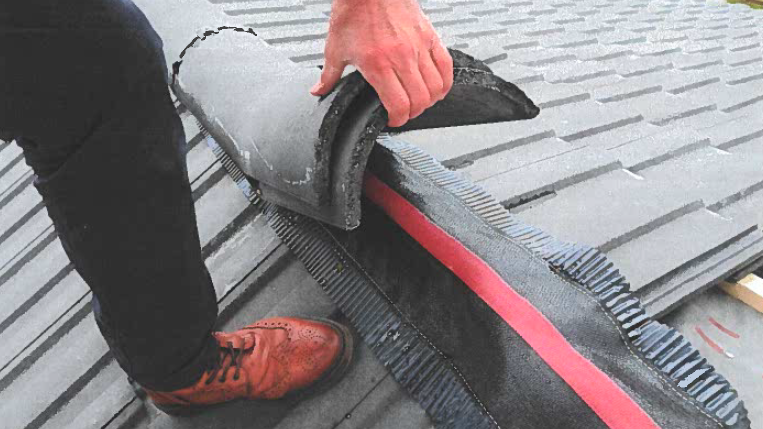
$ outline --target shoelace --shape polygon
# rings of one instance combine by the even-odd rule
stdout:
[[[222,356],[214,361],[210,366],[211,373],[206,379],[205,384],[209,385],[214,381],[218,373],[221,372],[221,377],[217,380],[220,382],[225,382],[228,371],[232,365],[236,367],[233,377],[233,380],[238,380],[240,373],[244,351],[244,349],[240,347],[234,347],[233,342],[229,341],[227,343],[227,347],[220,347]]]

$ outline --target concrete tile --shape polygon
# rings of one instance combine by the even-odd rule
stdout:
[[[592,98],[601,103],[617,103],[621,102],[634,103],[633,98],[653,93],[662,91],[661,79],[659,79],[667,73],[664,72],[660,73],[654,73],[644,76],[629,78],[615,84],[597,88],[592,91]]]
[[[313,11],[301,11],[298,13],[283,14],[286,16],[273,16],[269,14],[261,19],[253,20],[246,25],[255,29],[255,31],[261,31],[270,28],[286,27],[299,29],[303,26],[307,26],[329,22],[329,17],[324,14]]]
[[[200,240],[203,245],[210,240],[248,206],[248,202],[239,189],[231,179],[226,176],[218,183],[202,196],[196,204],[197,220],[198,218]]]
[[[56,399],[106,353],[107,346],[95,324],[92,313],[64,335],[53,348],[38,359],[33,369],[20,374],[12,384],[0,391],[0,415],[4,415],[4,424],[16,428],[26,427],[52,402]],[[22,402],[10,398],[25,398]],[[7,375],[3,370],[2,376]],[[85,343],[88,347],[81,347]]]
[[[589,61],[584,62],[575,60],[556,62],[543,67],[544,79],[551,83],[583,83],[590,80],[615,75],[615,70],[605,64],[597,62]]]
[[[205,262],[210,272],[218,298],[221,298],[233,288],[263,261],[262,260],[280,243],[274,232],[268,225],[264,216],[260,214],[244,223],[239,230],[221,245],[219,249],[210,255]]]
[[[632,45],[632,48],[635,54],[645,57],[655,56],[671,58],[673,54],[681,53],[684,43],[682,42],[673,42],[669,43],[647,43]]]
[[[187,154],[186,159],[189,179],[192,184],[204,174],[211,166],[217,162],[216,158],[204,141],[198,144]]]
[[[763,60],[763,53],[752,50],[745,51],[735,52],[730,52],[726,53],[723,57],[724,63],[729,66],[735,67],[739,67],[744,66],[751,64],[756,64],[760,67]]]
[[[32,186],[27,186],[17,195],[13,198],[4,206],[0,208],[0,235],[7,233],[10,227],[15,224],[25,215],[37,205],[42,203],[42,199],[36,189]]]
[[[758,225],[763,225],[763,210],[760,210],[761,204],[763,204],[763,189],[752,188],[746,195],[742,196],[737,200],[722,207],[717,211],[720,215],[738,222],[752,222]],[[763,139],[760,143],[763,144]]]
[[[490,67],[494,74],[509,82],[516,84],[522,88],[524,84],[543,80],[543,72],[534,68],[508,61],[501,61],[490,65]]]
[[[741,52],[745,51],[754,50],[760,52],[761,45],[760,41],[753,39],[754,40],[737,39],[724,44],[726,48],[729,52]]]
[[[655,281],[691,264],[694,260],[708,253],[713,252],[755,225],[751,223],[733,222],[703,208],[686,214],[620,246],[607,252],[608,257],[614,262],[630,282],[632,291],[637,291]]]
[[[310,40],[296,43],[280,44],[274,45],[274,46],[280,54],[288,57],[297,63],[303,57],[308,55],[319,54],[322,56],[325,48],[325,39],[321,39],[317,40]]]
[[[261,0],[257,1],[246,1],[230,3],[226,2],[220,2],[224,13],[231,16],[254,15],[254,16],[280,12],[298,11],[305,10],[305,7],[296,0]]]
[[[388,380],[386,386],[398,395],[408,395],[388,374],[386,370],[364,343],[358,345],[356,357],[357,361],[345,378],[336,386],[323,394],[312,398],[300,404],[292,410],[288,414],[275,428],[282,429],[295,429],[303,426],[304,422],[311,422],[311,428],[324,429],[343,427],[347,423],[359,420],[362,415],[358,410],[365,406],[372,406],[378,403],[374,399],[374,391],[384,380]],[[408,423],[410,416],[396,414],[391,410],[385,410],[390,420]],[[415,417],[417,408],[419,413],[425,415],[418,403],[409,398],[410,410]]]
[[[7,320],[19,308],[26,302],[58,273],[62,271],[69,261],[58,240],[54,240],[30,261],[22,266],[6,281],[2,285],[3,299],[0,303],[0,320]],[[0,361],[3,366],[8,361]]]
[[[626,125],[575,140],[570,142],[576,146],[589,146],[605,150],[610,147],[619,145],[662,131],[662,127],[659,127],[644,121],[632,123]]]
[[[646,37],[646,41],[653,43],[668,43],[689,40],[686,34],[680,31],[665,30],[661,28],[650,32]]]
[[[639,235],[645,234],[659,225],[677,217],[697,203],[691,196],[672,192],[651,181],[619,169],[567,188],[557,193],[555,197],[518,214],[521,219],[563,240],[586,244],[608,250]]]
[[[709,209],[714,210],[735,201],[752,188],[759,186],[763,181],[763,175],[760,171],[760,166],[763,161],[763,146],[753,141],[736,146],[733,153],[720,150],[713,147],[703,148],[666,161],[651,168],[639,172],[645,179],[659,187],[684,194],[686,198],[702,200]],[[729,174],[730,171],[736,171],[740,174]]]
[[[634,110],[642,114],[645,120],[655,125],[662,126],[668,125],[679,119],[692,116],[707,111],[716,110],[717,106],[713,102],[704,99],[698,100],[693,99],[681,98],[665,93],[655,93],[632,99],[635,101],[629,106]]]
[[[616,31],[616,26],[611,24],[590,19],[585,20],[587,21],[577,22],[570,22],[563,24],[566,30],[595,36],[600,39],[605,37],[610,33]]]
[[[557,62],[573,60],[575,59],[574,55],[563,49],[536,49],[532,50],[523,50],[512,55],[511,61],[525,66],[536,67],[546,66]]]
[[[398,134],[397,138],[420,147],[445,165],[457,165],[467,160],[473,160],[506,150],[509,148],[550,137],[554,135],[552,128],[539,125],[531,126],[528,121],[516,121],[488,124],[460,126],[426,130],[409,131]]]
[[[630,78],[635,77],[670,69],[674,68],[672,60],[663,56],[654,56],[642,57],[635,55],[629,55],[627,56],[619,57],[608,61],[619,75]]]
[[[723,81],[725,83],[729,85],[739,85],[758,80],[763,80],[763,68],[761,64],[753,63],[722,72],[719,76]]]
[[[2,151],[0,151],[0,174],[0,180],[5,173],[2,173],[7,171],[15,165],[19,163],[24,163],[23,158],[23,154],[21,149],[18,145],[14,143],[10,143],[3,147]]]
[[[404,390],[399,387],[392,377],[388,376],[355,408],[346,417],[335,429],[383,429],[390,428],[433,429],[434,427],[426,414],[416,402]]]
[[[619,27],[632,32],[641,33],[645,33],[653,31],[657,29],[656,25],[649,23],[639,22],[624,22],[619,25]]]
[[[687,43],[683,50],[687,54],[705,54],[720,51],[725,51],[724,44],[717,40],[702,40],[700,41],[694,41],[690,43]]]
[[[697,149],[709,145],[709,139],[692,130],[688,130],[679,126],[624,143],[609,147],[608,151],[617,159],[622,162],[623,167],[635,172],[654,166],[669,159]]]
[[[713,126],[696,130],[698,133],[709,138],[710,143],[714,146],[724,150],[729,150],[731,147],[748,142],[757,138],[763,137],[763,119],[759,119],[754,115],[748,115]]]
[[[628,46],[637,44],[641,44],[648,41],[643,34],[622,29],[618,29],[613,32],[607,33],[606,37],[600,37],[599,39],[602,44],[611,45],[626,45]]]
[[[81,427],[105,427],[113,418],[116,410],[120,410],[128,401],[134,397],[134,392],[116,361],[112,361],[78,392],[78,394],[44,424],[40,429],[77,429]]]
[[[565,26],[567,29],[566,25],[572,23],[578,23],[586,21],[586,17],[575,14],[569,11],[565,11],[561,12],[557,12],[551,19],[551,23],[552,22],[556,24]]]
[[[711,110],[673,121],[672,126],[679,127],[689,130],[696,130],[705,127],[714,126],[728,121],[734,118],[734,116],[719,110]]]
[[[196,120],[194,116],[187,111],[181,115],[181,121],[183,128],[185,139],[186,142],[191,141],[201,133],[200,129]]]
[[[502,18],[506,16],[511,12],[511,8],[507,7],[490,4],[485,4],[483,8],[476,8],[468,13],[472,15],[480,17],[493,18],[500,17]],[[459,6],[456,10],[461,13],[463,13],[463,9]]]
[[[570,142],[586,137],[643,120],[644,116],[629,106],[624,107],[616,106],[606,106],[589,100],[573,104],[562,105],[552,109],[543,110],[533,121],[539,126],[542,124],[552,128],[556,132],[556,136]]]
[[[563,33],[565,32],[565,28],[556,24],[552,23],[536,22],[530,23],[523,27],[525,36],[535,37],[544,36]]]
[[[492,43],[481,43],[478,41],[471,41],[468,47],[461,49],[464,53],[472,56],[477,59],[486,62],[487,64],[491,64],[495,62],[506,60],[508,57],[508,53],[499,45]]]
[[[554,158],[571,151],[579,149],[568,143],[556,138],[549,138],[512,147],[504,151],[470,161],[455,167],[473,182],[481,181],[500,174],[512,171]]]
[[[32,241],[52,225],[51,221],[43,207],[41,210],[27,213],[27,215],[19,220],[19,225],[3,234],[3,239],[0,245],[0,267],[13,258],[20,252]]]
[[[502,203],[509,206],[514,206],[522,201],[550,191],[556,192],[565,188],[619,168],[620,164],[614,157],[603,151],[586,147],[582,147],[552,156],[534,163],[475,181]]]
[[[687,37],[693,41],[702,41],[707,40],[722,41],[729,38],[725,30],[723,29],[714,30],[700,29],[693,28],[686,31]],[[686,23],[693,26],[693,21],[691,21]]]
[[[736,40],[739,39],[745,39],[747,40],[761,37],[758,29],[753,27],[751,28],[732,28],[727,30],[726,32],[729,38]]]
[[[581,46],[598,45],[598,41],[596,37],[582,33],[573,34],[561,33],[556,33],[548,36],[543,36],[539,38],[540,45],[545,48],[576,48]]]
[[[455,10],[447,15],[441,15],[432,20],[431,21],[436,30],[444,29],[446,27],[462,25],[467,24],[473,24],[479,22],[479,18],[458,13]]]
[[[683,71],[688,70],[711,70],[718,72],[723,66],[723,53],[718,51],[696,55],[684,54],[678,54],[671,57],[675,68]]]
[[[522,87],[523,91],[534,101],[536,105],[542,109],[546,109],[571,103],[587,100],[591,98],[589,92],[584,86],[579,84],[557,83],[551,83],[543,81],[538,81],[525,84]]]
[[[29,306],[23,314],[14,319],[13,325],[0,332],[0,338],[4,345],[0,352],[0,366],[8,363],[28,345],[32,339],[37,338],[71,307],[79,301],[89,297],[90,290],[78,274],[73,271],[37,300],[34,304]]]
[[[4,195],[9,192],[21,183],[26,178],[32,175],[33,173],[30,167],[22,160],[21,162],[17,162],[3,174],[0,178],[0,200],[2,200]]]
[[[733,87],[720,82],[705,86],[701,91],[691,91],[684,94],[677,95],[676,98],[684,100],[690,100],[696,104],[706,104],[711,103],[716,105],[717,109],[723,112],[728,113],[736,112],[745,107],[749,106],[753,106],[763,101],[763,80],[755,80],[745,84],[745,91],[734,91]]]

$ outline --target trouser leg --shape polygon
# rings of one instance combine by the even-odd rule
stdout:
[[[15,136],[37,177],[34,183],[41,195],[66,253],[94,294],[96,319],[119,364],[139,383],[154,390],[173,390],[196,382],[218,350],[211,333],[218,313],[212,281],[202,259],[193,203],[185,162],[185,135],[167,89],[167,70],[159,38],[141,12],[128,0],[83,0],[73,1],[5,0],[0,8],[0,131]]]

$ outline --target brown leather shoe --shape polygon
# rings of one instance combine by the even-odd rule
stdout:
[[[230,333],[213,333],[220,345],[220,358],[208,369],[197,383],[189,387],[170,392],[161,392],[145,389],[147,394],[159,409],[169,414],[192,414],[215,404],[240,399],[277,399],[302,393],[310,393],[316,388],[327,387],[340,379],[346,373],[352,359],[353,338],[348,328],[333,321],[279,317],[261,320],[240,330]]]

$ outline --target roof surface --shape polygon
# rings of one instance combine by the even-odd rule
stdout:
[[[709,315],[737,326],[761,326],[760,314],[741,311],[732,299],[713,291],[682,307],[683,298],[730,275],[752,271],[763,254],[763,210],[763,51],[760,31],[763,14],[742,5],[696,1],[619,1],[597,0],[548,2],[473,0],[447,2],[428,0],[420,3],[446,43],[487,61],[496,74],[522,88],[543,110],[533,121],[448,128],[404,133],[399,138],[419,145],[445,164],[481,184],[525,220],[563,239],[601,247],[623,270],[652,312],[663,313],[678,307],[669,317],[700,349],[703,343],[693,328]],[[291,410],[289,404],[260,408],[231,408],[230,421],[176,420],[161,415],[138,399],[108,352],[91,316],[88,289],[68,262],[31,182],[32,176],[16,145],[0,143],[0,412],[4,428],[155,427],[220,427],[349,428],[431,427],[425,413],[398,386],[366,348],[361,347],[357,365],[338,387]],[[210,151],[192,116],[185,112],[181,114],[189,142],[188,163],[196,204],[201,238],[220,301],[222,328],[233,328],[271,314],[333,314],[335,307],[242,195]],[[170,63],[200,29],[222,25],[249,26],[296,62],[310,68],[321,64],[331,0],[224,1],[188,0],[173,2],[137,1],[164,39]],[[707,349],[704,355],[738,387],[750,410],[754,428],[763,421],[759,398],[763,391],[763,380],[748,358],[731,359]],[[745,330],[742,337],[752,345],[761,334]]]

